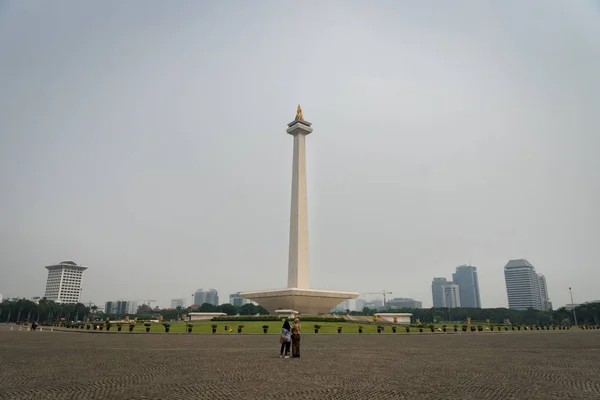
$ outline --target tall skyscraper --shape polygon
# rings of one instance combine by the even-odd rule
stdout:
[[[79,303],[81,298],[82,284],[82,273],[88,267],[78,265],[72,261],[62,261],[59,264],[45,267],[48,271],[47,283],[45,293],[45,299],[60,303],[64,303],[68,304],[75,303]]]
[[[533,265],[524,259],[518,259],[509,261],[504,268],[506,286],[507,290],[509,309],[524,310],[531,308],[538,310],[548,310],[551,306],[548,296],[545,276],[537,274]]]
[[[481,308],[481,304],[478,280],[477,268],[473,266],[468,266],[464,265],[462,266],[456,267],[456,271],[453,275],[453,282],[459,286],[460,292],[460,306],[466,308]]]
[[[538,286],[540,291],[541,305],[541,309],[545,311],[549,311],[552,310],[552,304],[549,298],[548,294],[546,281],[545,276],[541,274],[537,274],[538,278]]]
[[[206,291],[202,289],[198,289],[194,295],[194,305],[200,306],[205,303],[207,303],[215,306],[219,305],[219,299],[218,292],[214,289],[210,289]]]
[[[432,287],[433,307],[438,308],[452,308],[461,307],[460,296],[460,289],[458,285],[452,282],[447,281],[446,278],[441,278],[433,278]]]

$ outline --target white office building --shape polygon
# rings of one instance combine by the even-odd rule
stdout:
[[[432,285],[432,289],[433,307],[438,308],[454,308],[461,307],[460,290],[459,285],[449,281],[445,278],[433,278]]]
[[[509,261],[504,268],[509,308],[517,310],[526,310],[530,308],[538,310],[551,310],[552,305],[548,297],[546,281],[544,276],[536,273],[534,266],[526,260],[522,259],[518,259]]]
[[[461,307],[460,290],[459,286],[455,283],[451,283],[443,286],[443,306],[441,307],[448,308],[454,308]]]
[[[78,265],[72,261],[63,261],[58,264],[44,267],[48,270],[48,275],[45,293],[46,300],[62,303],[70,304],[75,303],[79,303],[81,299],[82,283],[82,274],[88,267]]]

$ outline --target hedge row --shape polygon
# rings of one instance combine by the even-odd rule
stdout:
[[[222,317],[214,317],[211,321],[280,321],[282,318],[275,316],[258,316],[260,317],[252,316],[224,316]],[[310,321],[319,322],[330,322],[334,323],[339,322],[346,322],[344,318],[330,317],[325,317],[321,318],[317,317],[305,317],[303,318],[300,316],[301,321],[312,322]]]

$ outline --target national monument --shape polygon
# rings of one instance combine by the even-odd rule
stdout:
[[[360,293],[325,290],[309,289],[309,252],[308,229],[307,190],[306,165],[306,136],[313,131],[312,124],[304,119],[300,105],[299,104],[295,118],[288,126],[286,132],[293,136],[293,156],[289,247],[288,282],[287,288],[240,293],[241,297],[255,301],[272,313],[278,310],[293,310],[303,314],[324,314],[330,312],[333,308],[344,300],[357,298]]]

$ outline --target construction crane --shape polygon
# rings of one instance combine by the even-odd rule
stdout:
[[[152,302],[156,302],[156,300],[152,300],[148,298],[147,300],[147,304],[149,308],[151,308],[150,305]]]
[[[391,294],[392,294],[392,292],[388,292],[385,290],[380,291],[382,292],[369,292],[364,294],[382,294],[383,296],[383,305],[384,309],[386,309],[387,301],[386,295]]]

